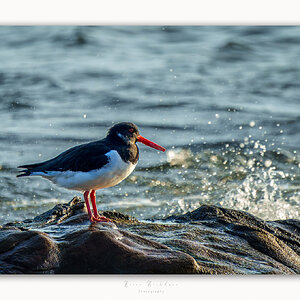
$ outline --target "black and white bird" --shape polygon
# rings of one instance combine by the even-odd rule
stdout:
[[[81,191],[84,193],[84,197],[89,217],[91,222],[106,222],[111,221],[107,218],[99,215],[96,206],[96,190],[113,186],[118,184],[132,173],[136,166],[139,158],[139,150],[135,142],[140,142],[157,150],[164,151],[166,149],[156,144],[141,136],[136,125],[130,122],[123,122],[117,124],[110,128],[107,135],[104,139],[76,146],[69,149],[52,159],[39,163],[23,165],[17,168],[26,168],[16,177],[29,176],[41,176],[64,188]],[[92,213],[89,202],[89,197],[91,200],[93,211]]]

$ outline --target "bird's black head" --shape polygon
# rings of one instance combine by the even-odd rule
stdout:
[[[135,144],[136,142],[140,142],[148,146],[153,148],[164,152],[165,150],[166,149],[140,135],[138,129],[136,125],[130,122],[122,122],[117,124],[110,128],[107,135],[107,139],[114,143],[129,145]]]
[[[107,137],[115,142],[117,142],[128,145],[136,142],[139,135],[139,133],[138,129],[136,125],[130,122],[122,122],[116,124],[109,129]]]

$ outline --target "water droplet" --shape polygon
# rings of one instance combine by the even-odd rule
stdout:
[[[264,164],[265,166],[265,167],[269,168],[272,164],[272,161],[270,160],[266,160]]]
[[[213,155],[210,157],[210,160],[214,163],[216,163],[218,160],[217,156]]]
[[[255,125],[255,121],[250,121],[249,125],[250,127],[254,127]]]

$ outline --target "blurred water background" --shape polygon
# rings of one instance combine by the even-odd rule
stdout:
[[[193,210],[203,203],[244,210],[264,219],[299,218],[300,180],[300,27],[211,27],[120,26],[116,27],[37,26],[33,27],[0,26],[0,106],[1,116],[0,139],[0,224],[32,217],[60,203],[67,203],[77,192],[63,189],[40,177],[16,179],[18,165],[46,160],[75,145],[104,137],[109,126],[120,121],[131,121],[137,124],[142,135],[168,148],[164,154],[140,144],[140,161],[133,174],[117,186],[96,192],[99,210],[116,210],[141,219],[158,218]]]

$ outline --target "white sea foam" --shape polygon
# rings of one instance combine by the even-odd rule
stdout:
[[[275,168],[270,168],[263,172],[249,175],[243,180],[242,184],[231,190],[227,193],[223,199],[219,202],[222,206],[246,211],[258,217],[269,220],[299,218],[300,216],[300,210],[298,205],[298,207],[291,203],[293,198],[290,198],[288,203],[285,199],[283,191],[287,191],[288,187],[282,187],[279,182],[278,178],[283,176],[282,172],[276,171]],[[299,202],[299,196],[298,198],[294,195],[294,200]]]

